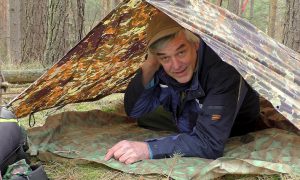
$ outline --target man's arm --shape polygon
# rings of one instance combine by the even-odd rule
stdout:
[[[136,75],[129,84],[126,90],[124,100],[125,110],[127,114],[132,117],[137,117],[142,115],[145,113],[150,111],[159,105],[159,100],[155,97],[160,95],[155,92],[155,86],[151,87],[151,81],[153,81],[154,76],[155,72],[159,69],[160,64],[156,60],[154,56],[150,53],[148,53],[148,57],[141,67],[138,71]],[[109,149],[108,150],[105,159],[106,161],[112,158],[117,160],[126,164],[130,164],[140,160],[146,159],[150,158],[149,148],[147,142],[130,141],[124,140],[119,142]]]
[[[154,109],[159,105],[159,99],[158,101],[159,92],[155,86],[154,82],[154,78],[155,72],[157,72],[160,66],[159,62],[156,60],[155,56],[148,52],[147,60],[143,64],[141,68],[137,72],[135,76],[128,85],[128,86],[125,92],[124,103],[125,110],[128,116],[136,118],[139,117],[148,112],[150,112]]]

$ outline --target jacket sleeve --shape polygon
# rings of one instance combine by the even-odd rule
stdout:
[[[125,90],[124,103],[125,111],[128,116],[135,118],[141,117],[144,114],[152,111],[159,106],[160,102],[159,101],[159,95],[160,91],[158,87],[157,88],[157,83],[154,82],[155,80],[150,81],[148,85],[145,88],[142,82],[142,69],[139,69],[136,74],[135,76],[128,85],[126,91]]]
[[[195,127],[191,133],[183,133],[175,135],[147,141],[153,157],[155,159],[169,157],[177,153],[185,156],[206,158],[211,159],[215,159],[223,155],[224,147],[227,140],[230,134],[231,129],[233,125],[236,112],[239,91],[240,75],[234,72],[232,75],[226,74],[217,77],[225,77],[221,79],[211,78],[210,81],[214,82],[208,91],[203,103],[201,111],[199,111]]]

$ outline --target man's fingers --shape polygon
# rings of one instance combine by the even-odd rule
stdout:
[[[117,160],[119,160],[120,157],[126,153],[126,148],[122,147],[118,149],[114,152],[114,158]]]
[[[109,149],[105,157],[105,161],[106,161],[112,158],[113,156],[117,161],[119,158],[120,157],[125,153],[120,149],[116,149],[116,150],[112,148],[110,149]]]
[[[147,144],[143,142],[125,141],[125,140],[118,143],[108,150],[107,155],[106,153],[105,159],[106,161],[112,158],[113,157],[117,160],[126,164],[131,164],[140,160],[145,159],[149,159],[149,154]]]
[[[106,155],[104,160],[106,161],[113,157],[118,160],[120,156],[125,153],[124,148],[128,147],[125,145],[128,144],[128,141],[124,140],[122,141],[121,141],[116,144],[111,148],[108,151]]]
[[[122,144],[119,144],[123,141],[120,142],[116,144],[108,150],[107,154],[106,155],[104,160],[106,161],[112,158],[116,150],[117,151],[121,146],[120,145]]]
[[[114,153],[115,152],[111,149],[109,149],[106,155],[104,160],[106,161],[112,158],[112,157]]]
[[[117,160],[123,163],[130,158],[131,158],[131,155],[129,153],[125,153]]]
[[[128,165],[129,164],[131,164],[140,160],[133,158],[128,158],[124,163]]]

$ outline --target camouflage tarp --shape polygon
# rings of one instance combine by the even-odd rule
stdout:
[[[124,116],[102,112],[102,111],[95,110],[87,112],[66,112],[48,117],[45,126],[34,128],[28,131],[30,143],[30,151],[32,155],[37,154],[44,160],[56,160],[53,154],[64,157],[97,162],[128,173],[141,174],[163,174],[171,177],[175,179],[212,179],[227,174],[272,174],[285,173],[296,176],[300,176],[300,136],[288,131],[276,129],[267,129],[262,131],[254,132],[244,136],[231,138],[226,145],[224,156],[215,160],[204,159],[195,157],[181,157],[177,155],[172,158],[153,160],[144,160],[130,165],[126,165],[115,160],[104,161],[104,157],[108,148],[119,141],[125,139],[142,141],[146,139],[163,136],[169,133],[152,131],[138,127],[136,123]]]
[[[275,41],[244,20],[226,10],[207,2],[200,0],[125,0],[98,25],[76,46],[70,51],[46,73],[26,90],[18,96],[9,104],[18,117],[22,117],[40,110],[72,103],[96,99],[115,92],[123,91],[134,73],[144,60],[145,48],[145,35],[144,30],[150,17],[159,9],[168,15],[186,28],[200,35],[208,45],[212,47],[224,61],[235,67],[252,87],[273,104],[273,106],[299,129],[300,123],[300,55],[294,51]]]

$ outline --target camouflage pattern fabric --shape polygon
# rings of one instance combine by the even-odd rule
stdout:
[[[46,73],[26,90],[15,98],[9,105],[18,117],[22,117],[40,110],[72,103],[97,99],[112,93],[123,91],[135,72],[144,60],[145,48],[145,35],[144,30],[150,17],[159,9],[175,20],[184,27],[200,35],[207,44],[214,49],[223,60],[236,68],[251,86],[265,98],[285,117],[294,124],[296,128],[300,129],[300,55],[294,51],[275,41],[249,23],[226,10],[205,1],[199,0],[125,0],[98,25],[77,45],[70,51]]]
[[[122,3],[106,17],[77,45],[52,67],[41,77],[27,89],[13,100],[10,105],[17,117],[22,117],[35,112],[53,107],[65,105],[71,103],[101,98],[109,94],[125,90],[127,84],[144,59],[145,39],[144,29],[150,16],[155,12],[155,8],[143,1],[127,0]]]
[[[25,159],[22,159],[11,165],[10,164],[6,172],[3,177],[3,180],[8,180],[14,178],[21,177],[19,176],[25,177],[29,175],[32,171],[32,170],[28,164],[26,163]]]
[[[261,114],[260,112],[261,118],[261,122],[258,123],[257,128],[277,128],[293,132],[298,135],[300,135],[300,132],[298,128],[294,126],[291,122],[287,121],[287,120],[284,116],[274,109],[274,108],[270,102],[265,99],[261,97],[260,96],[260,100]]]
[[[287,173],[291,175],[300,175],[300,136],[288,131],[276,129],[266,129],[262,131],[254,132],[244,136],[231,138],[226,145],[224,157],[214,160],[205,159],[193,157],[181,157],[175,154],[173,158],[154,160],[146,160],[135,163],[131,165],[125,165],[113,159],[106,162],[104,158],[107,149],[119,141],[125,139],[142,141],[146,139],[164,136],[170,133],[153,131],[138,127],[134,121],[123,116],[95,110],[86,112],[66,112],[48,117],[44,126],[31,129],[28,132],[30,143],[30,153],[33,155],[39,154],[39,156],[45,160],[51,160],[53,154],[63,157],[81,160],[86,160],[104,164],[112,168],[120,170],[128,173],[141,174],[163,174],[171,177],[175,179],[210,179],[219,177],[225,174],[264,174]]]

